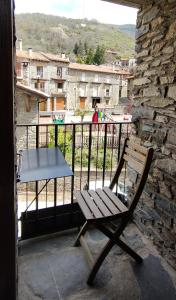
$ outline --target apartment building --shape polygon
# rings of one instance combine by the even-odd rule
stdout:
[[[104,108],[110,107],[112,108],[118,104],[119,94],[119,89],[120,77],[115,70],[114,72],[113,67],[89,65],[74,63],[70,63],[69,67],[68,84],[68,91],[67,100],[68,98],[69,109],[76,109],[78,108],[85,109],[85,108],[90,110],[97,106]]]
[[[16,52],[16,64],[17,80],[23,84],[34,89],[38,89],[49,95],[47,101],[41,102],[39,107],[41,115],[47,115],[56,114],[64,110],[71,110],[82,109],[93,110],[96,105],[103,109],[109,108],[112,109],[117,106],[121,97],[127,97],[127,82],[125,76],[129,75],[129,72],[125,71],[114,70],[114,67],[110,66],[98,66],[74,63],[70,63],[68,58],[63,55],[40,52],[34,52],[31,48],[25,51],[23,50],[21,45],[20,48]]]
[[[58,111],[56,110],[66,109],[66,85],[67,75],[68,71],[69,59],[62,55],[55,55],[50,53],[36,52],[30,48],[26,51],[20,49],[16,51],[16,66],[17,80],[23,84],[32,88],[41,90],[49,95],[49,97],[46,102],[40,102],[40,111],[47,112]]]

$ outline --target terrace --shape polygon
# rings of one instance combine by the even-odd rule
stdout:
[[[30,240],[20,241],[18,262],[19,268],[19,299],[87,299],[91,297],[95,299],[175,299],[175,272],[172,268],[175,264],[176,200],[175,177],[176,159],[175,126],[176,94],[175,71],[175,14],[176,6],[174,0],[151,0],[147,1],[137,0],[110,0],[113,2],[140,8],[137,21],[136,48],[137,68],[134,80],[134,94],[133,113],[135,124],[131,133],[139,143],[156,148],[155,155],[149,178],[140,205],[139,213],[135,215],[135,222],[145,235],[140,232],[132,223],[126,235],[128,239],[144,258],[144,264],[139,268],[124,254],[119,255],[119,251],[115,247],[99,274],[95,287],[90,289],[85,283],[88,267],[83,259],[81,249],[72,247],[76,232],[75,229],[58,233],[51,233],[59,229],[54,227],[53,222],[50,226],[45,233],[40,217],[40,206],[44,201],[38,198],[34,202],[34,224],[39,224],[31,229],[25,221],[22,228],[21,238],[38,236]],[[17,300],[17,261],[16,212],[16,182],[15,171],[16,159],[14,143],[15,137],[14,102],[14,58],[15,42],[13,8],[13,1],[5,0],[1,2],[0,21],[0,52],[0,76],[1,102],[0,118],[1,138],[2,143],[0,161],[1,168],[0,187],[1,202],[0,217],[0,230],[1,234],[0,261],[1,266],[0,281],[0,299]],[[55,199],[51,201],[52,209],[56,212],[57,206],[61,207],[65,203],[67,209],[74,205],[73,191],[75,186],[72,182],[69,187],[68,194],[61,199],[57,198],[61,191],[51,193]],[[92,178],[91,152],[88,145],[87,149],[88,157],[85,171],[82,162],[82,171],[86,173],[86,184],[100,180],[96,176],[96,167]],[[100,181],[104,183],[111,176],[111,167],[108,175],[105,165],[107,138],[103,139],[103,166]],[[73,147],[70,162],[75,174],[74,182],[78,178],[78,187],[85,184],[81,176],[76,174],[75,155]],[[26,208],[31,200],[29,193],[35,194],[36,190],[32,187],[26,187],[25,194],[23,189],[23,202]],[[89,239],[92,244],[98,244],[105,241],[93,231]],[[34,145],[27,137],[28,145],[36,147],[47,141],[41,141],[37,138],[33,139]],[[78,224],[73,224],[71,218],[65,218],[65,230],[68,226],[76,228]],[[45,189],[45,210],[49,208],[49,193]],[[36,125],[35,136],[39,137],[40,128]],[[49,188],[57,190],[57,181]],[[54,129],[55,135],[54,144],[58,137],[57,129]],[[116,161],[121,150],[112,150],[116,153]],[[50,235],[39,237],[39,235],[51,232]],[[63,196],[64,194],[64,181],[61,185]],[[77,125],[72,124],[73,128],[78,132]],[[153,245],[153,243],[158,246],[159,254]],[[74,133],[72,143],[77,140]],[[152,238],[152,245],[146,235]],[[115,149],[114,144],[110,140],[110,145]],[[27,213],[32,218],[32,210]],[[43,132],[48,138],[47,130]],[[51,214],[49,219],[54,220]],[[66,160],[68,155],[65,150]],[[166,265],[168,261],[171,266]],[[48,140],[47,145],[52,141]],[[90,134],[88,140],[91,141]],[[20,210],[25,212],[25,208]]]
[[[74,198],[74,191],[85,188],[93,189],[108,185],[115,170],[125,138],[131,135],[132,123],[128,122],[117,123],[100,123],[96,124],[88,123],[73,123],[61,125],[17,125],[17,146],[26,149],[59,146],[62,151],[74,174],[72,178],[53,179],[38,196],[38,191],[43,187],[44,181],[22,184],[18,184],[19,245],[19,299],[79,299],[91,297],[95,299],[130,299],[165,299],[169,295],[169,299],[175,299],[176,293],[175,288],[176,280],[174,271],[164,260],[153,245],[141,232],[134,222],[130,224],[125,232],[125,236],[132,247],[144,257],[143,267],[139,266],[118,247],[114,247],[100,271],[98,275],[93,288],[87,286],[86,281],[89,268],[85,260],[82,249],[73,246],[78,230],[84,219]],[[94,229],[88,235],[89,245],[95,257],[108,238]],[[130,188],[126,169],[125,168],[115,191],[123,201],[128,201],[127,194]],[[164,287],[159,290],[159,286]],[[157,274],[154,273],[157,268]]]

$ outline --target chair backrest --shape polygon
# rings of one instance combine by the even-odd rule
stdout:
[[[136,143],[127,138],[125,141],[120,160],[114,176],[111,182],[109,187],[112,189],[117,182],[120,175],[125,162],[126,162],[128,166],[134,170],[135,170],[139,177],[140,178],[134,193],[129,210],[130,210],[132,214],[139,200],[143,190],[145,184],[147,179],[151,164],[153,155],[153,148],[147,148]]]

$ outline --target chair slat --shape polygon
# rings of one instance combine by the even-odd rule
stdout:
[[[116,214],[120,212],[119,210],[114,204],[108,196],[103,190],[99,188],[100,189],[96,189],[96,191],[102,200],[111,212],[112,214]]]
[[[99,208],[104,216],[104,217],[111,216],[112,214],[108,209],[104,203],[103,203],[101,199],[95,191],[91,190],[89,190],[89,194],[93,197],[95,202],[99,207]]]
[[[145,163],[146,157],[146,156],[138,152],[127,147],[126,147],[125,151],[128,155],[133,157],[139,161],[139,162],[144,163]]]
[[[144,167],[145,166],[134,159],[130,156],[126,154],[124,154],[124,160],[128,162],[129,166],[135,170],[139,173],[141,174],[143,171]]]
[[[82,198],[81,192],[76,192],[74,193],[76,198],[77,199],[82,211],[84,214],[87,220],[93,219],[94,218],[92,214],[92,213],[89,208],[85,202],[83,196]]]
[[[98,218],[99,218],[103,216],[99,209],[98,208],[95,204],[93,200],[90,196],[87,191],[82,191],[81,193],[87,205],[92,212],[95,217]]]
[[[133,142],[129,140],[128,139],[127,144],[129,147],[130,148],[131,148],[138,151],[139,152],[143,153],[145,156],[148,152],[148,149],[145,147]]]
[[[119,200],[121,199],[117,199],[119,198],[107,187],[104,187],[103,189],[108,196],[110,197],[113,202],[118,208],[120,212],[127,212],[128,210],[126,206]]]

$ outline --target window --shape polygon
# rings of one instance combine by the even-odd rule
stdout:
[[[37,76],[41,78],[43,78],[43,66],[37,66]]]
[[[108,97],[110,96],[110,89],[108,88],[106,89],[105,90],[105,96]]]
[[[57,83],[57,87],[58,89],[62,89],[63,87],[63,83]]]
[[[85,81],[86,78],[85,73],[81,73],[81,80],[84,81]]]
[[[43,82],[35,82],[35,89],[38,89],[42,91],[45,91],[45,83]]]
[[[98,82],[99,77],[98,74],[95,74],[95,76],[94,81],[97,82]]]
[[[109,99],[106,99],[106,105],[109,105]]]
[[[62,68],[61,67],[57,67],[57,76],[61,78],[62,78]]]

